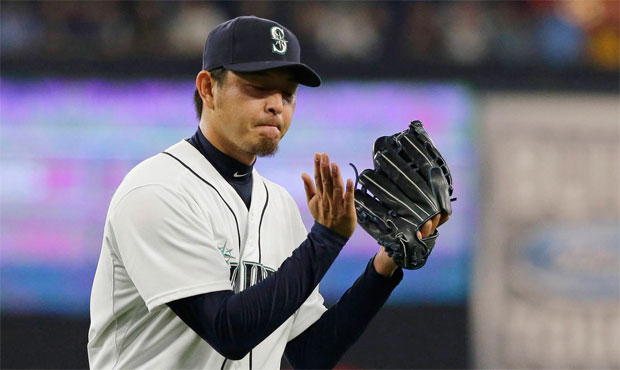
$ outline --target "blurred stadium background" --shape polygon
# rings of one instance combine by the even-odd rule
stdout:
[[[402,130],[411,119],[422,119],[452,168],[458,200],[430,261],[422,270],[409,272],[362,338],[343,358],[340,368],[620,368],[620,118],[619,69],[620,2],[599,0],[560,1],[322,2],[258,2],[2,1],[0,20],[0,125],[1,368],[87,368],[86,350],[90,288],[100,250],[103,224],[111,195],[128,170],[143,159],[192,134],[197,126],[191,102],[207,32],[227,18],[251,14],[276,20],[294,31],[303,45],[302,59],[324,76],[324,86],[318,89],[300,88],[296,116],[277,157],[257,161],[260,173],[285,186],[297,199],[308,227],[312,221],[305,205],[299,173],[312,170],[308,160],[315,151],[327,151],[340,165],[351,162],[363,168],[369,166],[373,139]],[[320,286],[329,304],[335,302],[360,273],[377,245],[359,228]]]

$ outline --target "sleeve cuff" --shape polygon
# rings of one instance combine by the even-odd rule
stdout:
[[[345,237],[330,229],[316,221],[315,221],[311,229],[310,233],[322,239],[327,239],[325,240],[331,241],[337,244],[341,247],[345,245],[349,238]]]

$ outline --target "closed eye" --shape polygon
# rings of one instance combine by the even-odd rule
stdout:
[[[278,91],[271,88],[259,85],[250,84],[246,84],[251,95],[256,96],[260,96],[269,94],[273,92]],[[291,103],[295,100],[295,92],[291,92],[283,90],[278,90],[282,95],[282,97],[286,102]]]
[[[283,92],[282,95],[285,100],[290,103],[291,102],[294,100],[295,94],[293,93]]]
[[[249,86],[253,89],[257,91],[267,91],[268,89],[264,87],[255,85],[247,85]]]

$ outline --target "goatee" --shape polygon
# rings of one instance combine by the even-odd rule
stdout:
[[[248,152],[253,153],[260,157],[267,157],[275,155],[278,150],[279,139],[264,138],[260,138],[258,142],[251,145]]]

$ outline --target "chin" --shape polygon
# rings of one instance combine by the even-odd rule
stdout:
[[[248,151],[260,157],[266,157],[275,155],[278,150],[279,139],[264,138],[260,138],[257,142],[251,145]]]

